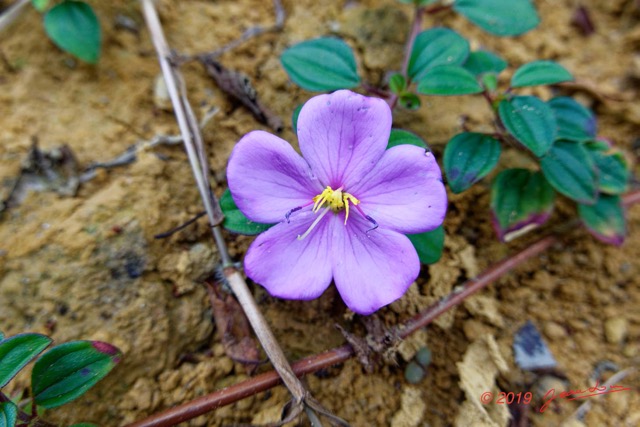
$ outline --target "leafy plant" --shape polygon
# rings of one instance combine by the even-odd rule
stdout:
[[[500,74],[508,68],[507,62],[497,54],[485,50],[471,51],[469,43],[463,36],[448,28],[434,28],[412,34],[408,42],[404,70],[391,74],[386,88],[373,88],[358,75],[354,53],[346,43],[334,38],[322,38],[294,45],[282,53],[282,65],[293,81],[306,90],[319,91],[358,87],[385,98],[392,107],[420,108],[420,95],[437,96],[478,95],[486,99],[494,115],[494,133],[481,133],[467,130],[452,137],[445,148],[443,159],[444,172],[452,192],[459,194],[490,175],[498,167],[501,154],[506,149],[515,148],[538,164],[537,170],[505,169],[493,180],[491,192],[491,208],[494,226],[500,239],[506,241],[542,224],[550,218],[558,192],[578,204],[577,212],[583,223],[594,236],[608,243],[620,244],[624,240],[625,220],[619,195],[626,191],[630,170],[622,153],[597,138],[595,114],[570,97],[556,97],[546,101],[536,96],[518,93],[520,89],[541,85],[552,85],[573,80],[571,73],[557,62],[546,60],[533,61],[522,65],[514,71],[507,87],[500,88]],[[399,0],[414,5],[416,22],[425,14],[453,10],[484,30],[499,36],[515,36],[533,29],[540,21],[530,0],[457,0],[450,2],[415,0]],[[392,134],[389,144],[408,143],[412,141]],[[414,241],[416,248],[428,246]],[[439,253],[434,245],[427,250]]]
[[[69,403],[82,395],[111,371],[123,356],[120,350],[110,344],[97,341],[73,341],[53,347],[36,360],[31,376],[31,398],[20,402],[15,401],[0,391],[0,425],[9,427],[18,426],[26,426],[38,423],[43,409],[50,409]],[[25,333],[6,338],[0,333],[0,390],[7,385],[11,379],[50,345],[52,341],[48,336],[32,333]]]
[[[49,0],[32,0],[33,7],[43,14],[43,23],[46,33],[53,43],[61,49],[88,63],[95,64],[99,59],[101,47],[101,31],[99,22],[93,9],[87,2],[72,0],[65,0],[51,7]]]

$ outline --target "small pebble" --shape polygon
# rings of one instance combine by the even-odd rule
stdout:
[[[606,338],[609,343],[615,344],[619,344],[626,338],[627,334],[628,327],[628,323],[626,319],[622,317],[613,317],[606,320],[604,326],[604,330]]]
[[[563,327],[557,323],[550,321],[545,324],[544,328],[544,332],[547,337],[551,339],[557,339],[561,338],[566,337],[567,333]]]
[[[421,347],[423,348],[420,348],[415,357],[416,362],[424,368],[426,368],[430,365],[432,358],[432,354],[430,350],[426,347]]]
[[[409,383],[413,384],[417,384],[422,381],[425,375],[424,369],[417,363],[412,361],[407,366],[405,369],[405,378]]]

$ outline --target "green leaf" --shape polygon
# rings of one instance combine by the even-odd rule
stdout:
[[[463,65],[463,67],[472,73],[477,76],[488,73],[498,74],[507,68],[507,62],[503,59],[490,51],[478,50],[480,51],[471,52]]]
[[[42,12],[48,7],[49,1],[50,0],[31,0],[32,4],[37,11]]]
[[[292,125],[293,130],[297,135],[297,124],[299,115],[301,110],[304,105],[304,103],[295,107],[295,108],[292,114]]]
[[[429,150],[427,144],[418,136],[411,132],[405,130],[399,129],[392,129],[390,135],[388,143],[387,149],[400,145],[406,144],[413,145]]]
[[[444,246],[444,241],[445,233],[442,225],[437,228],[428,232],[417,234],[409,234],[407,236],[414,246],[418,254],[421,263],[426,264],[434,264],[441,258]]]
[[[478,82],[473,74],[460,66],[456,65],[442,65],[430,69],[425,72],[418,86],[418,92],[422,94],[433,95],[440,95],[445,96],[474,94],[482,92],[483,88]]]
[[[408,4],[413,4],[417,6],[425,6],[436,2],[441,0],[397,0],[401,3]]]
[[[499,117],[509,133],[513,136],[521,143],[539,157],[543,156],[551,147],[556,137],[556,123],[555,118],[551,109],[548,105],[538,98],[533,96],[517,96],[510,100],[504,100],[499,103]]]
[[[557,138],[570,140],[580,142],[591,140],[596,136],[597,126],[596,118],[592,111],[582,105],[570,97],[556,97],[547,102],[556,118],[558,133]]]
[[[400,94],[406,90],[407,84],[406,80],[402,74],[396,73],[390,77],[389,82],[389,87],[392,92],[396,94]]]
[[[409,110],[417,110],[421,105],[419,97],[412,93],[406,92],[401,94],[398,100],[400,106]]]
[[[447,144],[445,148],[443,160],[444,168],[449,186],[453,192],[457,194],[463,192],[488,174],[496,165],[499,159],[501,152],[501,147],[500,142],[490,136],[479,133],[462,133],[453,137]]]
[[[453,4],[453,9],[487,32],[500,36],[516,36],[524,33],[536,27],[540,21],[536,11],[530,0],[455,0]]]
[[[573,80],[572,74],[559,64],[553,61],[543,60],[529,62],[517,69],[511,80],[511,87],[521,87],[541,85],[548,85]]]
[[[491,206],[494,226],[500,239],[504,241],[509,241],[528,231],[541,225],[546,222],[552,212],[555,199],[555,192],[540,172],[523,169],[507,169],[499,173],[492,185],[491,196]]]
[[[356,87],[361,83],[358,75],[355,57],[351,48],[341,39],[325,37],[305,41],[286,49],[281,56],[281,63],[293,82],[304,89],[311,91],[330,91],[340,89],[347,89]]]
[[[498,82],[497,75],[493,73],[488,73],[481,76],[482,85],[489,91],[492,92],[496,91],[496,90],[498,86]]]
[[[121,359],[122,354],[119,349],[107,343],[96,341],[72,341],[55,347],[48,351],[35,363],[32,373],[32,389],[35,403],[47,409],[57,407],[78,398],[110,372]]]
[[[544,174],[551,185],[559,192],[569,198],[583,204],[592,204],[596,202],[597,198],[597,175],[595,166],[590,156],[586,150],[581,144],[569,141],[559,140],[554,143],[552,148],[545,156],[541,158],[541,167]]]
[[[18,409],[16,405],[11,402],[2,402],[0,405],[0,427],[14,427],[17,421]]]
[[[88,63],[96,64],[99,58],[101,46],[101,29],[97,18],[91,6],[86,3],[78,1],[65,1],[56,5],[44,15],[44,28],[50,39],[61,49]]]
[[[470,50],[468,41],[454,31],[446,28],[437,28],[421,32],[416,38],[411,53],[408,69],[408,76],[413,80],[421,80],[426,71],[434,67],[442,65],[461,65],[466,59]]]
[[[620,195],[627,191],[630,174],[629,167],[623,154],[619,152],[609,150],[608,146],[603,146],[598,143],[588,143],[585,145],[598,171],[598,190],[603,193],[613,195]]]
[[[626,224],[624,210],[620,196],[602,195],[601,194],[596,203],[590,206],[581,204],[578,205],[578,213],[583,223],[594,237],[606,243],[618,246],[623,244],[626,233]]]
[[[232,232],[245,235],[256,235],[270,228],[274,224],[267,224],[257,223],[250,220],[242,213],[236,205],[228,188],[220,199],[220,206],[225,217],[225,218],[222,224],[224,228]]]
[[[70,426],[71,427],[100,427],[96,425],[97,424],[82,422],[84,423],[77,423]]]
[[[49,337],[39,334],[29,333],[15,335],[0,342],[0,388],[4,387],[19,371],[47,347],[52,341]]]

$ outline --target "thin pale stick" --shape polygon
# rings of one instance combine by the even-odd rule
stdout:
[[[195,148],[193,133],[199,133],[197,123],[193,123],[193,115],[188,113],[189,109],[185,108],[186,96],[181,96],[176,76],[176,71],[169,60],[171,54],[163,33],[159,19],[152,0],[142,0],[143,12],[155,46],[168,90],[183,138],[189,159],[212,229],[225,269],[225,275],[232,290],[236,296],[265,351],[282,380],[292,394],[296,404],[302,403],[308,393],[292,370],[284,354],[258,308],[243,278],[238,271],[233,268],[219,225],[223,218],[219,204],[210,190],[209,184],[204,178],[201,159],[197,151],[203,151],[203,147]]]
[[[13,23],[22,13],[31,0],[18,0],[7,8],[0,17],[0,33]]]

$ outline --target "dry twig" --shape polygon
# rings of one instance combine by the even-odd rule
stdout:
[[[170,62],[171,52],[164,36],[158,15],[152,0],[142,0],[143,13],[157,54],[192,169],[202,199],[223,264],[225,278],[237,298],[272,364],[280,377],[293,396],[294,412],[299,413],[304,409],[310,407],[316,410],[319,406],[313,399],[292,370],[283,352],[277,342],[265,319],[259,310],[241,274],[235,269],[227,251],[220,227],[223,217],[219,204],[212,192],[207,178],[207,164],[199,128],[186,96],[186,92],[175,66]]]
[[[7,8],[0,17],[0,32],[1,32],[10,26],[24,11],[30,2],[30,0],[18,0]]]

